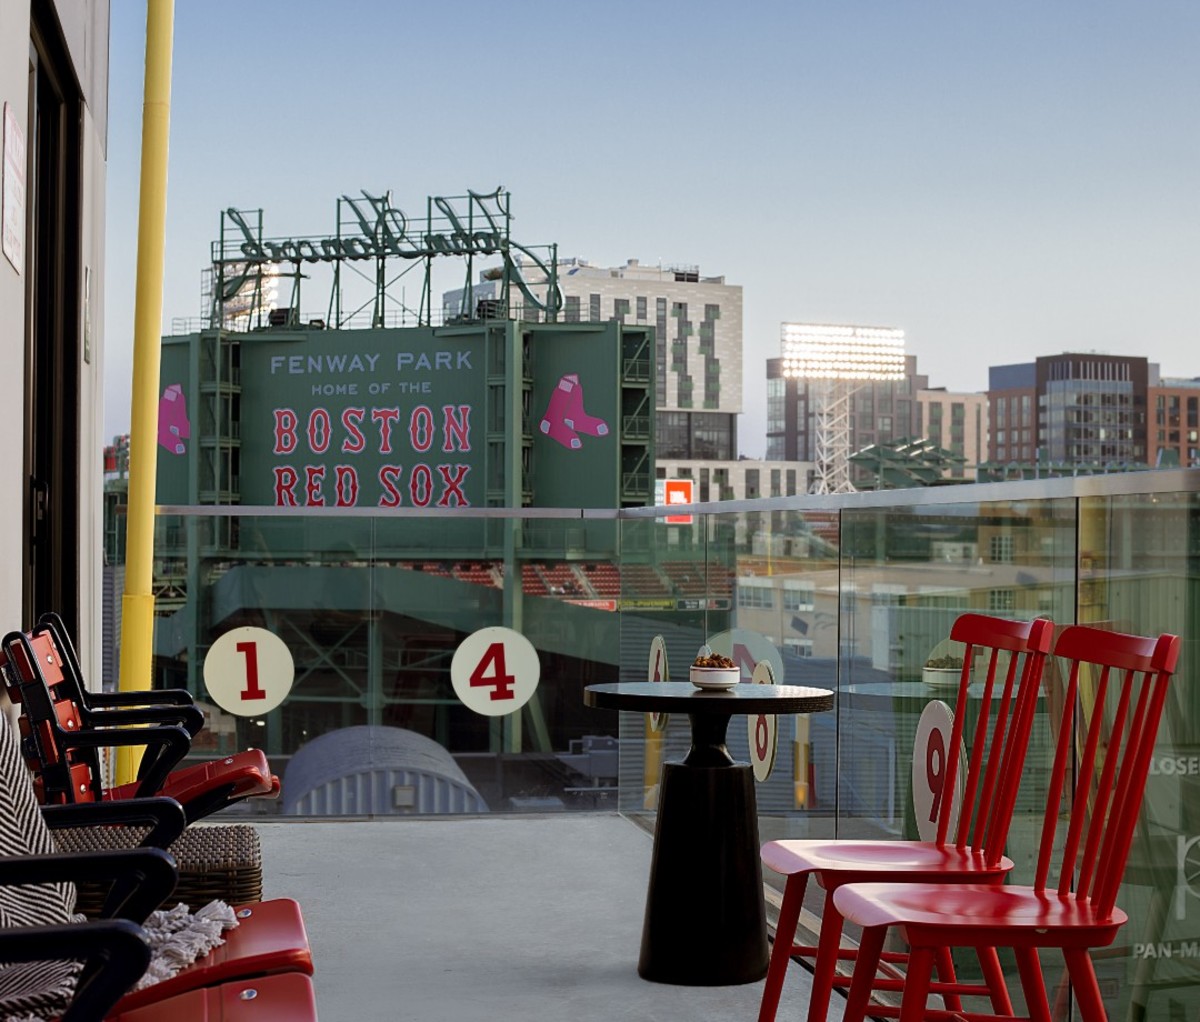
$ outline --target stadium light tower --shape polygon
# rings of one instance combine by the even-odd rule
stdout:
[[[877,327],[784,323],[782,327],[783,375],[807,381],[814,416],[815,475],[810,493],[836,493],[855,492],[850,477],[850,404],[852,396],[868,382],[904,379],[905,339],[903,330]]]

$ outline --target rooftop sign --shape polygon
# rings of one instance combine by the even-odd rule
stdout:
[[[212,260],[216,277],[215,304],[221,307],[246,295],[247,289],[261,288],[264,276],[293,276],[299,285],[301,264],[329,264],[335,268],[334,289],[342,287],[336,269],[342,262],[374,261],[378,264],[376,306],[379,311],[387,300],[387,281],[381,267],[389,258],[413,261],[449,256],[465,258],[501,256],[505,298],[509,287],[516,287],[529,307],[537,309],[552,322],[563,305],[556,274],[556,246],[539,246],[550,251],[547,259],[510,238],[510,194],[499,188],[491,192],[468,191],[464,197],[429,196],[424,217],[411,218],[392,202],[391,191],[379,196],[363,190],[358,197],[343,195],[338,200],[335,232],[327,235],[270,238],[263,235],[263,210],[226,209],[222,214],[221,238],[212,245]],[[515,258],[517,252],[546,276],[546,294],[534,295]],[[291,263],[295,270],[291,274],[275,271],[274,267]],[[431,305],[427,293],[422,300],[423,313]]]
[[[499,205],[499,192],[483,195],[469,192],[470,212],[465,220],[446,197],[432,197],[430,201],[444,216],[450,230],[410,233],[410,223],[403,211],[391,205],[390,196],[375,196],[364,191],[361,198],[341,197],[358,227],[358,233],[342,236],[340,228],[336,236],[321,238],[262,239],[253,229],[242,212],[231,208],[224,213],[240,233],[240,245],[236,236],[232,243],[238,248],[234,259],[252,264],[266,262],[332,262],[338,260],[363,260],[389,256],[411,259],[444,255],[461,256],[470,254],[489,255],[502,251],[507,232],[499,221],[505,219],[505,212]]]

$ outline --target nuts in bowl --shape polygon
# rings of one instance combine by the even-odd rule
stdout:
[[[714,653],[704,656],[698,656],[693,662],[693,666],[709,668],[731,668],[736,667],[735,662],[730,658],[720,654]]]
[[[729,689],[740,682],[740,670],[732,659],[721,654],[701,651],[690,666],[689,677],[692,684],[702,689]]]

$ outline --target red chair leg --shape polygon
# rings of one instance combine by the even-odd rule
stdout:
[[[935,962],[938,975],[941,982],[949,984],[955,984],[957,979],[950,947],[942,947],[935,950]],[[956,992],[947,992],[942,995],[946,1009],[952,1011],[958,1011],[962,1009],[961,997]]]
[[[911,949],[899,1018],[899,1022],[923,1022],[926,1012],[930,982],[937,952],[932,947],[915,947]]]
[[[1016,947],[1014,949],[1019,973],[1026,1002],[1026,1010],[1031,1022],[1051,1022],[1051,1015],[1047,999],[1043,974],[1036,947]]]
[[[993,1013],[1002,1016],[1013,1015],[1013,1009],[997,951],[994,947],[981,947],[976,950],[984,981],[988,987]]]
[[[868,928],[863,931],[855,962],[855,966],[846,1006],[843,1013],[843,1022],[863,1022],[867,1010],[888,927],[881,926]]]
[[[1064,955],[1081,1017],[1085,1022],[1106,1022],[1108,1016],[1103,1005],[1102,997],[1092,961],[1087,951],[1079,948],[1064,949]]]
[[[808,873],[792,874],[787,879],[759,1012],[759,1022],[773,1022],[776,1016],[801,910],[808,877]]]
[[[1071,1018],[1072,1009],[1071,986],[1069,972],[1064,965],[1059,979],[1054,989],[1054,998],[1052,1006],[1052,1016],[1053,1022],[1064,1022]]]
[[[838,960],[838,954],[844,922],[833,902],[834,888],[830,887],[826,892],[817,952],[815,961],[808,1016],[809,1022],[826,1022]]]

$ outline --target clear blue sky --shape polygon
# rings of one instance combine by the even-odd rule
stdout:
[[[983,391],[989,367],[1067,350],[1146,354],[1168,376],[1200,376],[1200,7],[1191,0],[942,2],[908,0],[711,3],[645,0],[579,5],[546,2],[425,4],[347,0],[177,0],[163,321],[200,314],[200,277],[224,207],[264,208],[269,235],[316,235],[332,228],[336,196],[366,188],[415,213],[427,196],[506,187],[513,194],[514,238],[611,266],[628,259],[692,264],[744,287],[745,380],[741,453],[761,457],[765,444],[765,360],[777,354],[784,320],[901,326],[932,386]],[[106,301],[106,433],[128,430],[145,3],[114,0],[112,8]]]

